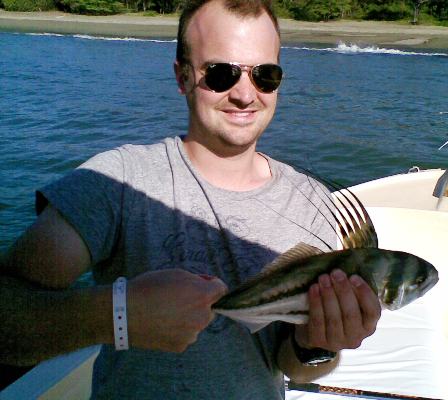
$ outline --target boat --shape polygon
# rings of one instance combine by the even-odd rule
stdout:
[[[448,358],[448,270],[444,248],[448,243],[448,192],[446,188],[448,170],[438,169],[422,170],[414,166],[407,173],[394,175],[353,186],[349,188],[364,204],[375,226],[381,248],[405,251],[419,256],[431,262],[439,270],[439,282],[430,292],[410,305],[392,312],[384,310],[374,335],[366,339],[358,350],[343,350],[341,363],[332,373],[308,385],[296,385],[289,381],[286,400],[298,400],[364,398],[384,399],[389,398],[411,398],[448,399],[448,382],[445,371]],[[93,363],[101,346],[94,346],[42,362],[0,393],[0,400],[35,399],[81,400],[89,398]]]
[[[409,172],[367,182],[350,188],[366,207],[377,232],[380,248],[405,251],[421,257],[432,263],[439,272],[439,282],[424,296],[400,310],[392,311],[384,310],[374,335],[364,340],[359,349],[342,351],[342,363],[330,374],[309,385],[288,385],[299,390],[287,391],[287,400],[298,400],[364,398],[386,399],[393,398],[448,399],[448,383],[446,372],[446,361],[448,357],[448,267],[444,250],[448,242],[448,194],[446,188],[448,172],[442,169],[422,170],[414,166]]]

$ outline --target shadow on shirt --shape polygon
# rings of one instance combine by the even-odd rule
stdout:
[[[272,192],[238,197],[234,202],[222,201],[217,194],[225,191],[206,188],[198,181],[190,182],[161,182],[159,187],[145,187],[144,176],[140,177],[131,185],[86,168],[80,168],[36,192],[36,210],[38,214],[50,203],[77,232],[84,240],[91,254],[93,281],[98,284],[110,284],[119,276],[133,277],[149,270],[160,270],[174,268],[182,268],[192,273],[218,276],[232,289],[257,273],[279,254],[270,247],[271,242],[286,240],[286,249],[301,241],[323,247],[309,231],[319,233],[322,223],[328,223],[317,210],[309,215],[300,216],[300,221],[291,221],[291,215],[283,217],[282,212],[286,212],[286,205],[294,206],[297,202],[279,198],[284,194]],[[314,191],[305,187],[296,193],[298,203],[312,200]],[[8,374],[0,374],[9,383],[28,370],[20,368]],[[273,368],[271,359],[265,353],[263,357],[269,368]],[[215,327],[217,333],[224,328],[217,323]],[[254,206],[259,207],[264,206],[254,213]],[[302,190],[308,190],[304,198]]]

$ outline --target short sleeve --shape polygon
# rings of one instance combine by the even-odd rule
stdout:
[[[91,254],[93,265],[108,258],[119,237],[122,216],[123,178],[124,173],[122,159],[119,149],[99,154],[92,158],[70,173],[58,180],[36,191],[36,210],[38,214],[43,210],[48,203],[58,210],[66,220],[75,229],[85,242]]]

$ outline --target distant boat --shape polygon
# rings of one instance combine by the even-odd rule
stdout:
[[[398,311],[384,312],[374,335],[365,340],[359,349],[343,351],[341,364],[333,373],[315,382],[323,387],[348,388],[392,394],[399,399],[396,395],[423,397],[438,399],[448,399],[448,381],[444,373],[448,356],[448,270],[447,259],[448,237],[448,198],[445,193],[436,193],[435,188],[444,184],[440,180],[445,171],[441,169],[423,170],[414,167],[410,173],[391,176],[364,183],[350,188],[360,199],[368,210],[377,231],[380,247],[410,252],[431,261],[439,272],[439,283],[422,298]],[[94,346],[52,359],[41,363],[0,393],[0,400],[35,399],[88,399],[90,395],[92,367],[101,346]],[[343,394],[329,394],[311,393],[319,386],[315,385],[301,390],[287,390],[286,400],[303,399],[307,400],[340,399],[367,397],[353,391]],[[389,397],[378,395],[370,398],[384,399]]]

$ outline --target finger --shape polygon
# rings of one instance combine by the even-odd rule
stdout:
[[[364,330],[362,314],[359,306],[357,297],[351,284],[345,273],[339,269],[331,271],[331,278],[333,285],[339,304],[341,314],[344,336],[344,346],[351,348],[358,348],[365,335]]]
[[[367,332],[371,334],[376,330],[376,326],[379,319],[381,315],[381,306],[378,297],[366,282],[362,278],[357,275],[350,276],[350,283],[351,283],[358,301],[362,316],[363,325]]]
[[[204,285],[205,295],[206,302],[210,305],[214,303],[227,293],[228,289],[225,283],[220,279],[216,277],[208,277],[205,279],[201,277]]]
[[[334,347],[339,347],[341,342],[344,340],[344,330],[343,328],[341,312],[338,299],[335,292],[329,275],[325,274],[319,277],[319,285],[325,317],[327,343],[331,346],[330,350],[334,350]],[[339,348],[335,349],[339,351]]]
[[[326,333],[325,316],[321,297],[320,292],[320,288],[318,283],[311,286],[308,292],[309,310],[309,320],[307,326],[308,334],[303,336],[304,340],[307,339],[308,343],[303,347],[319,347],[323,346],[326,342]]]

